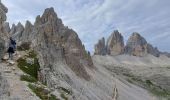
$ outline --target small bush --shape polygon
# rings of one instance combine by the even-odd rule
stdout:
[[[35,85],[29,84],[28,86],[39,98],[40,96],[40,99],[44,100],[48,100],[48,95],[44,93],[43,92],[43,88],[34,86]]]
[[[29,84],[28,86],[38,97],[42,100],[59,100],[55,95],[51,94],[49,94],[45,93],[43,87],[36,87],[35,85]],[[49,95],[51,96],[48,96]]]
[[[27,75],[21,75],[20,79],[21,81],[32,82],[37,82],[37,78],[36,80],[34,77]]]
[[[50,100],[61,100],[59,99],[54,95],[52,93],[49,99]]]
[[[37,79],[38,73],[40,66],[38,60],[37,56],[36,58],[36,53],[33,51],[29,52],[29,53],[28,57],[31,58],[35,59],[34,60],[34,64],[28,64],[26,60],[27,59],[21,58],[20,57],[17,61],[18,63],[18,67],[24,72]]]
[[[68,100],[68,97],[64,96],[66,95],[62,93],[60,96],[65,100]]]
[[[153,84],[150,80],[146,80],[146,84],[149,86],[153,86]]]
[[[31,49],[30,48],[31,43],[29,42],[25,42],[23,43],[19,46],[17,48],[18,51],[23,51]]]

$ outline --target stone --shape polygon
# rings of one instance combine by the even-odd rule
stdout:
[[[34,63],[34,59],[32,58],[27,58],[26,61],[28,64],[33,65]]]
[[[119,55],[124,53],[124,40],[122,35],[120,35],[122,34],[117,31],[119,30],[115,30],[108,39],[107,41],[107,45],[106,49],[107,47],[107,52],[109,55],[113,55],[114,56]]]
[[[106,49],[105,42],[105,38],[103,36],[103,38],[99,40],[97,44],[95,46],[95,50],[94,54],[97,55],[106,55]]]

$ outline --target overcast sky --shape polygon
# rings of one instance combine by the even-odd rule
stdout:
[[[44,9],[50,7],[54,7],[57,14],[63,21],[63,23],[76,31],[81,39],[83,43],[86,47],[86,49],[93,52],[93,48],[95,43],[102,37],[108,37],[113,31],[117,29],[121,32],[127,42],[128,37],[134,32],[138,32],[147,39],[146,40],[163,51],[170,51],[170,44],[169,46],[170,38],[170,0],[1,0],[7,6],[9,11],[7,15],[8,15],[8,20],[10,24],[19,22],[25,23],[26,20],[30,20],[33,23],[37,15],[42,15]]]

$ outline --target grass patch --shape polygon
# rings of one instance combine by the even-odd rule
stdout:
[[[42,100],[60,100],[54,95],[45,93],[43,87],[36,87],[35,85],[29,84],[28,86],[38,97]],[[48,97],[48,95],[49,95],[49,96]]]
[[[68,100],[68,97],[65,96],[65,94],[61,93],[60,97],[61,95],[61,99],[62,97],[64,100]]]
[[[59,99],[54,95],[52,93],[49,99],[50,100],[61,100]]]
[[[169,98],[167,99],[170,100],[170,91],[166,91],[168,90],[162,88],[162,87],[156,85],[150,80],[143,80],[139,78],[141,77],[137,77],[132,75],[128,76],[130,75],[125,75],[127,76],[127,80],[128,82],[139,86],[146,89],[156,96],[165,98]]]
[[[20,51],[25,51],[30,49],[30,47],[31,43],[29,42],[25,42],[23,43],[19,46],[17,46],[17,50]]]
[[[28,56],[30,56],[28,57],[34,59],[34,63],[32,64],[27,63],[26,59],[22,58],[20,58],[17,60],[18,64],[18,67],[24,72],[28,74],[32,77],[36,79],[39,77],[37,77],[38,75],[38,71],[40,67],[38,60],[35,53],[32,51],[31,54],[30,52]]]
[[[27,75],[21,75],[20,79],[21,81],[32,82],[37,82],[37,79],[31,76]]]

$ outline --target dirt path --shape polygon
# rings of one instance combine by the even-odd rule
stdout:
[[[36,95],[35,97],[35,94],[27,87],[27,83],[22,81],[20,81],[20,75],[25,74],[18,68],[17,68],[16,64],[12,65],[9,65],[9,63],[5,62],[1,63],[0,64],[0,72],[3,73],[4,76],[7,81],[7,82],[9,85],[9,95],[11,96],[7,98],[4,98],[4,100],[8,100],[8,99],[9,98],[9,100],[40,100]]]

